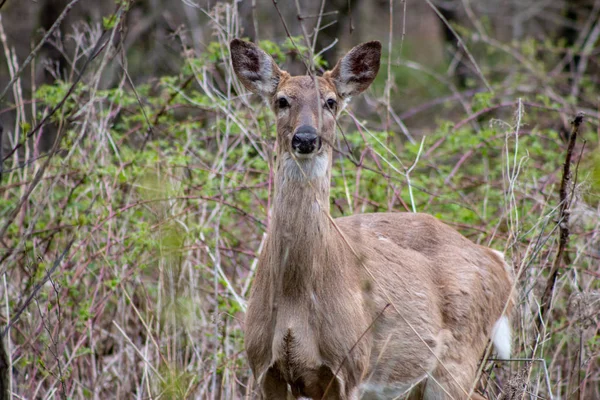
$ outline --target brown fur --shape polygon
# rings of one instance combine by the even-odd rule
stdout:
[[[378,42],[371,42],[355,48],[331,71],[318,78],[294,77],[279,69],[267,54],[250,43],[234,40],[231,44],[232,62],[237,75],[247,88],[265,97],[277,115],[278,164],[275,179],[273,220],[266,246],[260,257],[246,318],[245,339],[248,358],[264,399],[285,399],[289,395],[319,399],[358,399],[360,383],[388,385],[415,383],[429,375],[433,376],[420,390],[426,399],[446,399],[446,391],[455,399],[465,398],[474,381],[477,367],[496,320],[500,317],[511,291],[511,278],[502,259],[492,250],[472,243],[453,229],[427,214],[385,213],[356,215],[333,220],[329,216],[329,185],[337,109],[332,111],[323,104],[332,96],[339,105],[349,96],[359,94],[369,86],[377,73],[381,47]],[[323,147],[310,159],[297,159],[289,145],[297,128],[307,124],[314,126],[323,141]],[[287,99],[289,107],[278,109],[278,100],[281,96]],[[326,172],[315,166],[319,157],[326,162]]]

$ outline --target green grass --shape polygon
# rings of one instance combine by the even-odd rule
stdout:
[[[24,137],[67,93],[73,82],[60,82],[40,88],[30,96],[39,101],[31,118],[21,117],[22,132],[12,133],[13,143],[24,142],[23,148],[5,162],[0,189],[0,225],[6,226],[2,256],[2,325],[24,310],[9,330],[13,391],[25,398],[201,398],[217,392],[224,398],[245,398],[255,389],[243,348],[243,312],[255,270],[257,256],[269,224],[275,139],[273,114],[258,100],[248,96],[232,75],[226,42],[233,34],[216,28],[214,39],[201,55],[182,54],[180,75],[158,77],[133,89],[121,68],[119,85],[97,91],[97,77],[118,60],[95,63],[51,120],[62,139],[44,171],[42,167],[48,156],[20,165],[38,155],[33,144],[42,132],[24,141]],[[578,179],[572,188],[570,252],[572,262],[560,274],[546,331],[537,333],[534,325],[539,299],[556,252],[558,189],[566,145],[558,132],[563,117],[569,118],[577,108],[590,109],[593,81],[584,79],[578,99],[561,92],[564,76],[545,81],[535,93],[520,92],[521,84],[538,76],[509,57],[483,57],[490,44],[473,44],[484,71],[494,68],[492,84],[497,91],[464,98],[462,107],[454,100],[430,110],[430,125],[416,136],[416,144],[405,141],[397,126],[381,131],[386,116],[379,106],[369,106],[364,127],[354,123],[352,106],[339,118],[342,129],[333,170],[331,208],[334,217],[362,212],[418,210],[437,216],[476,242],[504,251],[518,275],[518,309],[513,322],[515,358],[544,359],[545,367],[539,362],[486,363],[482,382],[493,399],[501,392],[497,382],[509,385],[522,375],[529,392],[547,399],[550,391],[567,399],[581,386],[591,398],[598,395],[600,343],[597,314],[588,311],[600,292],[600,242],[598,137],[591,133],[598,128],[598,113],[589,113],[581,135],[587,143],[576,148]],[[552,65],[559,57],[540,59],[538,51],[548,44],[530,41],[509,48],[537,65]],[[290,43],[263,42],[262,46],[282,62],[293,48]],[[368,93],[372,104],[383,105],[383,83]],[[414,71],[395,77],[400,85],[420,71]],[[582,312],[569,311],[577,296]],[[214,11],[216,19],[224,21],[223,8]],[[13,219],[12,212],[23,197],[25,201]],[[548,99],[548,87],[561,97]],[[119,25],[105,21],[109,33]],[[544,339],[531,348],[539,334]]]

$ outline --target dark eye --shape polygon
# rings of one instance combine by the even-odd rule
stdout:
[[[337,104],[336,100],[332,98],[331,98],[327,100],[326,103],[327,108],[334,110]]]
[[[286,98],[282,98],[284,97],[280,98],[277,101],[278,108],[282,109],[285,108],[289,107],[289,103]]]

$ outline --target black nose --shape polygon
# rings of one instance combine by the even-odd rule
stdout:
[[[292,139],[292,148],[300,154],[309,154],[315,151],[316,149],[321,147],[321,142],[317,134],[316,129],[308,125],[303,125],[297,130]]]

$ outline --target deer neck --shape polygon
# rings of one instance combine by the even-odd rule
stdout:
[[[270,243],[271,265],[281,285],[282,294],[303,291],[310,287],[309,283],[320,276],[326,260],[331,228],[329,217],[329,206],[331,154],[325,152],[309,160],[294,159],[289,153],[279,154],[275,180],[275,191],[272,221],[269,238]]]

